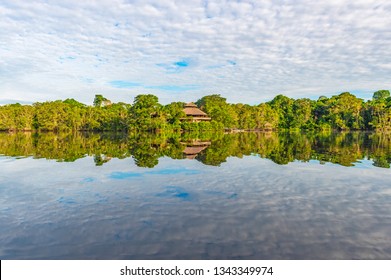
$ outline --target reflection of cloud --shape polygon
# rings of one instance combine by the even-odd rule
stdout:
[[[198,170],[194,170],[180,167],[178,168],[159,169],[155,170],[142,172],[143,173],[137,172],[114,172],[109,175],[109,178],[114,179],[125,179],[144,176],[147,175],[174,175],[178,174],[191,175],[195,175],[200,173],[200,171]]]
[[[192,195],[189,193],[183,188],[175,186],[166,186],[164,191],[157,194],[158,197],[169,198],[176,198],[185,201],[189,201],[193,199],[193,195]]]
[[[85,103],[91,103],[96,92],[102,93],[114,101],[124,101],[123,93],[134,95],[142,93],[138,87],[111,87],[110,81],[136,81],[144,85],[164,85],[168,86],[200,84],[198,88],[189,89],[184,96],[158,87],[149,89],[164,103],[179,99],[183,100],[193,100],[210,93],[220,93],[231,102],[259,103],[281,93],[294,97],[328,95],[354,89],[366,97],[379,88],[390,88],[389,73],[391,63],[389,27],[391,23],[389,15],[391,8],[387,1],[335,1],[322,3],[305,1],[270,2],[258,1],[222,1],[218,3],[193,1],[163,2],[154,0],[142,1],[114,1],[54,3],[7,0],[0,3],[1,22],[0,27],[0,99],[14,99],[43,101],[69,98],[76,98]],[[83,82],[81,78],[86,74],[95,81],[91,84]]]
[[[15,258],[100,259],[120,258],[125,259],[287,259],[390,259],[391,253],[390,185],[390,169],[373,168],[369,169],[347,168],[331,164],[324,165],[295,162],[282,166],[255,156],[245,156],[241,159],[231,157],[219,168],[201,165],[198,161],[174,160],[164,157],[160,159],[159,168],[146,172],[134,165],[132,159],[116,160],[97,168],[89,157],[74,162],[58,164],[54,161],[26,159],[22,161],[1,161],[2,167],[0,171],[0,242],[5,249],[0,251],[1,259]],[[107,178],[107,174],[144,174],[139,179],[126,181]],[[82,178],[98,178],[91,185],[79,184]],[[185,170],[196,170],[202,172],[188,177]],[[163,170],[176,170],[168,177]],[[64,206],[60,201],[77,202]]]
[[[165,175],[173,175],[178,174],[193,175],[202,173],[198,170],[194,170],[185,168],[167,168],[169,169],[165,169],[150,171],[146,173],[152,174]]]
[[[95,179],[91,177],[86,177],[88,178],[85,178],[81,181],[84,183],[90,183],[95,181]]]
[[[72,198],[61,197],[57,200],[59,203],[66,204],[76,204],[76,201]]]
[[[126,172],[112,172],[109,177],[112,179],[124,179],[137,177],[141,177],[143,175],[142,173]]]

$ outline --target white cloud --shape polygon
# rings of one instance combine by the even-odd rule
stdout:
[[[267,100],[280,93],[293,97],[329,95],[347,90],[369,92],[382,88],[391,88],[390,71],[391,60],[390,3],[383,1],[258,1],[158,1],[75,1],[71,3],[16,1],[3,1],[0,5],[0,100],[45,101],[71,97],[90,104],[94,94],[99,92],[116,101],[131,102],[134,96],[141,93],[154,93],[165,103],[176,100],[189,101],[213,93],[219,93],[232,102],[246,102],[254,104]],[[110,85],[110,81],[122,81],[144,84],[145,88],[118,89]],[[170,65],[185,60],[190,61],[188,67],[181,67],[181,71],[174,71],[157,65]],[[183,92],[171,91],[169,86],[188,86],[197,85],[194,89]]]

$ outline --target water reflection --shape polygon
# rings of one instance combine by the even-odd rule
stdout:
[[[100,166],[114,158],[122,159],[132,157],[137,166],[151,168],[159,164],[159,158],[166,156],[175,159],[195,159],[207,165],[218,166],[230,157],[241,157],[255,154],[281,165],[297,160],[305,162],[316,160],[321,163],[330,162],[345,166],[353,166],[360,160],[371,160],[376,167],[390,168],[391,158],[391,134],[363,133],[283,133],[269,132],[267,133],[207,134],[139,134],[130,135],[126,134],[84,134],[80,133],[66,134],[40,133],[42,134],[20,133],[10,134],[0,133],[0,154],[15,157],[27,157],[53,159],[58,161],[69,162],[88,156],[93,156],[96,165]]]
[[[391,259],[391,228],[390,135],[363,133],[325,134],[266,134],[244,133],[224,135],[176,134],[172,135],[58,134],[0,134],[0,153],[8,156],[0,156],[0,259]],[[354,165],[359,168],[342,167]]]

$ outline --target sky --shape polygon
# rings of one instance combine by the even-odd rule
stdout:
[[[210,94],[219,94],[232,103],[258,104],[267,101],[280,94],[295,98],[309,97],[316,100],[320,95],[330,96],[348,91],[364,99],[370,98],[375,90],[391,88],[391,2],[366,0],[344,1],[339,0],[317,1],[296,0],[292,1],[219,1],[199,0],[176,1],[154,0],[49,1],[1,0],[0,5],[0,104],[19,102],[28,103],[71,98],[91,105],[95,94],[102,94],[114,102],[132,103],[137,94],[155,94],[162,104],[178,101],[191,102]]]

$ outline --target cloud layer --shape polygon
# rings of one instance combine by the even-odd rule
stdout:
[[[293,97],[329,95],[348,90],[363,97],[370,97],[374,90],[391,88],[391,16],[391,3],[384,1],[180,1],[77,1],[62,3],[55,1],[36,2],[11,0],[0,2],[0,100],[40,101],[61,99],[72,97],[86,103],[92,103],[94,94],[99,93],[115,101],[132,102],[134,96],[143,93],[151,93],[157,95],[162,103],[174,101],[194,101],[207,94],[218,93],[228,98],[228,102],[243,102],[254,104],[269,100],[274,96],[281,93]]]

